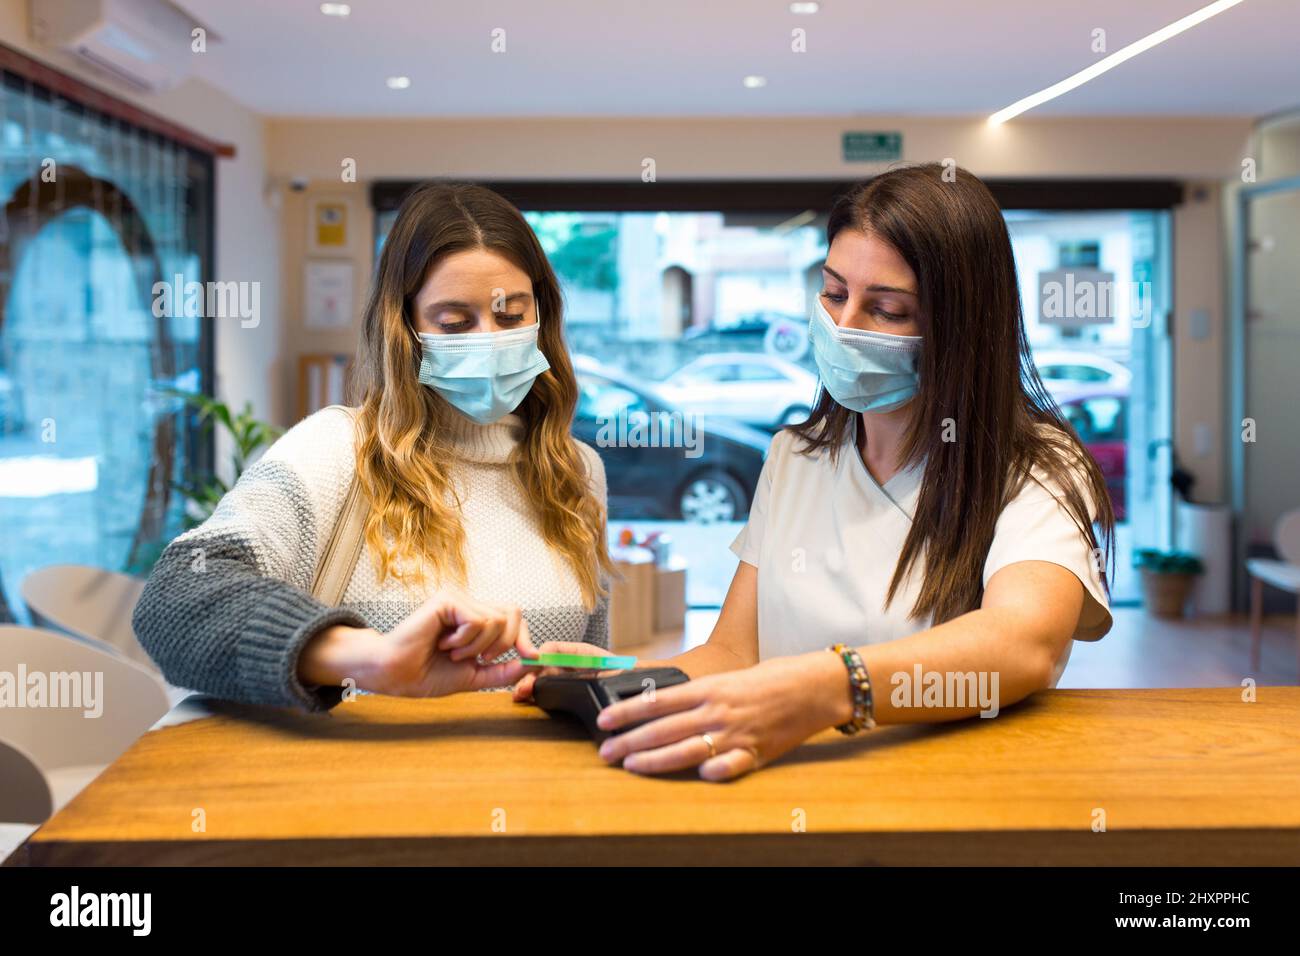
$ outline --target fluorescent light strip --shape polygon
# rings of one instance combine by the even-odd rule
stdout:
[[[1217,0],[1212,3],[1134,42],[1060,82],[1022,99],[1008,107],[991,115],[988,121],[991,125],[998,125],[1028,110],[1038,106],[1070,91],[1157,45],[1244,1],[1242,0]]]
[[[773,227],[773,231],[778,234],[783,234],[794,230],[808,224],[816,219],[816,212],[810,209],[800,213],[780,223]]]

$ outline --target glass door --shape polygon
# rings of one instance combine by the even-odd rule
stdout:
[[[1234,470],[1234,503],[1239,519],[1237,568],[1240,575],[1245,557],[1257,554],[1272,555],[1272,531],[1280,515],[1300,506],[1300,381],[1294,358],[1300,354],[1300,256],[1300,177],[1294,177],[1241,189],[1241,235],[1237,261],[1243,295],[1238,299],[1234,359],[1234,414],[1229,424]],[[1244,594],[1244,582],[1238,580],[1238,594]]]

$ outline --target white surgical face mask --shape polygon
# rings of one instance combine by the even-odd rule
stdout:
[[[491,424],[515,410],[527,395],[536,377],[551,367],[537,344],[541,316],[537,322],[522,328],[496,332],[477,333],[417,334],[423,351],[418,380],[434,390],[462,413],[480,424]]]
[[[838,403],[855,412],[887,411],[900,407],[913,398],[917,392],[919,379],[916,367],[922,337],[897,335],[864,330],[838,327],[817,295],[809,332],[815,359],[824,388]]]

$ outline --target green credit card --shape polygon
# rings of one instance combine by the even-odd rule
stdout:
[[[586,669],[628,669],[635,666],[637,658],[633,656],[603,656],[560,653],[542,653],[537,659],[522,659],[521,663],[527,666],[552,667]]]

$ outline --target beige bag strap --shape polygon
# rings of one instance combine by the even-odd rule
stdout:
[[[355,473],[344,499],[342,508],[323,551],[312,586],[312,595],[327,606],[338,606],[360,558],[364,545],[364,530],[367,508],[358,478]],[[327,406],[339,409],[348,414],[355,427],[356,410],[342,405]]]

